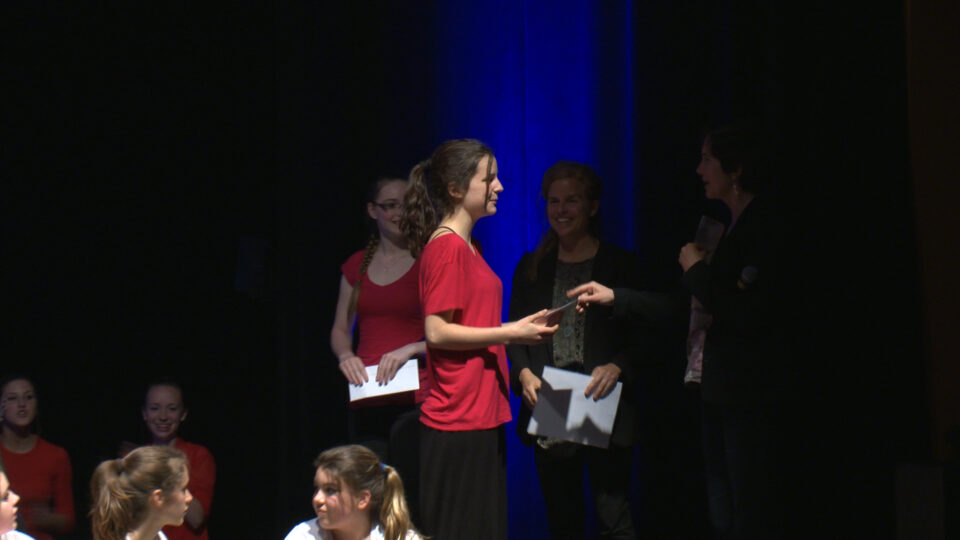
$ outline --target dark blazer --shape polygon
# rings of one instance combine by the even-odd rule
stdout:
[[[592,306],[586,312],[584,352],[584,372],[589,375],[595,367],[612,362],[621,369],[620,380],[624,385],[611,439],[618,446],[627,446],[634,443],[636,430],[637,400],[635,384],[636,368],[643,352],[643,330],[637,327],[630,318],[614,317],[612,307]],[[536,281],[530,282],[526,275],[527,266],[533,260],[533,253],[525,254],[515,269],[509,311],[509,320],[515,320],[544,308],[551,307],[558,250],[554,249],[545,254],[538,266]],[[614,245],[602,242],[593,263],[591,279],[607,286],[640,289],[643,285],[639,262],[633,254]],[[518,373],[525,367],[541,378],[544,366],[553,364],[553,351],[551,342],[533,346],[509,344],[506,348],[510,363],[511,388],[518,395],[523,395]],[[526,432],[532,411],[521,403],[517,425],[517,433],[523,443],[529,445],[535,439]]]
[[[746,208],[735,225],[720,242],[710,264],[702,261],[690,267],[683,277],[683,283],[714,317],[706,336],[701,392],[704,401],[722,404],[768,402],[788,398],[791,381],[796,377],[789,353],[782,336],[784,327],[777,307],[784,305],[778,290],[783,284],[779,274],[776,246],[780,241],[775,213],[766,205],[770,202],[757,196]]]

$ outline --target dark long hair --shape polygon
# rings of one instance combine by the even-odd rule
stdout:
[[[541,186],[541,195],[544,200],[548,199],[549,187],[555,182],[562,179],[572,179],[583,185],[586,197],[589,203],[598,202],[602,194],[602,181],[598,174],[587,164],[572,161],[562,160],[552,165],[544,174]],[[526,277],[532,282],[536,281],[537,273],[539,265],[546,253],[557,247],[558,239],[556,232],[550,226],[534,252],[531,260],[524,272]],[[589,220],[588,229],[592,237],[599,238],[600,234],[600,214],[598,210]]]
[[[400,224],[401,231],[407,236],[409,250],[415,258],[419,256],[423,247],[435,230],[440,219],[452,213],[457,201],[450,195],[450,188],[459,193],[465,193],[480,161],[485,156],[493,157],[493,151],[480,141],[473,139],[457,139],[444,142],[438,147],[429,158],[415,165],[410,172],[410,182],[404,199],[404,212]],[[488,168],[485,180],[489,184],[493,179],[491,158],[488,162]]]

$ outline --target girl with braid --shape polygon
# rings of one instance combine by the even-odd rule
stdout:
[[[505,424],[510,420],[509,383],[505,344],[537,344],[545,341],[558,329],[543,322],[546,310],[506,323],[502,323],[502,284],[472,240],[472,230],[478,219],[495,214],[503,186],[499,180],[497,162],[491,150],[478,140],[463,139],[444,142],[432,155],[412,169],[405,201],[403,228],[410,241],[409,248],[421,260],[419,277],[431,386],[421,409],[421,491],[420,504],[423,532],[440,539],[504,539],[507,530]]]
[[[422,402],[428,391],[425,364],[426,347],[423,338],[423,320],[419,303],[418,286],[419,264],[408,250],[406,239],[399,228],[407,182],[401,179],[383,178],[373,184],[366,210],[376,229],[364,250],[354,253],[341,267],[340,291],[331,336],[331,347],[339,362],[339,368],[350,384],[361,385],[368,380],[365,367],[379,364],[375,380],[382,384],[389,382],[404,363],[413,358],[419,358],[420,390],[366,399],[352,403],[348,413],[348,434],[350,442],[368,447],[382,459],[394,464],[406,478],[415,480],[408,483],[408,493],[416,497],[419,469],[417,419],[419,415],[418,403]],[[354,350],[354,328],[358,334]]]

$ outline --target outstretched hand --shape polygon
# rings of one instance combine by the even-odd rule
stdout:
[[[544,309],[513,322],[506,323],[502,326],[509,327],[512,336],[509,340],[507,344],[535,345],[543,342],[555,333],[558,329],[558,325],[547,326],[542,322],[537,322],[537,319],[541,319],[550,310]]]
[[[604,305],[607,306],[612,305],[614,301],[614,290],[595,281],[591,281],[567,291],[567,298],[577,298],[577,304],[576,308],[579,313],[583,313],[590,304]]]

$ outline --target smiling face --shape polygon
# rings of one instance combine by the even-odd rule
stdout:
[[[707,198],[727,201],[734,193],[734,186],[740,174],[739,170],[727,174],[723,169],[720,160],[712,154],[709,139],[705,139],[702,147],[701,160],[696,170],[697,174],[701,176]]]
[[[358,495],[353,493],[341,480],[322,468],[318,468],[315,477],[315,485],[316,489],[313,501],[313,505],[318,517],[318,523],[324,530],[346,530],[362,520],[368,519],[367,512],[370,497],[368,492],[364,492]]]
[[[395,239],[403,236],[398,225],[403,213],[403,201],[407,186],[407,183],[401,180],[394,180],[384,184],[377,193],[374,201],[367,204],[368,215],[376,222],[380,235]]]
[[[37,402],[33,385],[27,379],[15,379],[8,382],[0,391],[0,399],[2,403],[4,424],[16,429],[26,429],[35,421],[37,413]]]
[[[496,213],[499,194],[503,191],[503,187],[498,177],[498,168],[496,160],[492,155],[486,155],[481,158],[471,179],[467,191],[463,195],[461,203],[463,207],[474,220]]]
[[[145,404],[142,411],[144,421],[151,434],[154,444],[167,444],[175,438],[180,424],[186,417],[187,413],[184,407],[180,390],[174,386],[164,385],[157,385],[150,388],[147,394]]]
[[[178,526],[182,524],[189,506],[193,499],[192,495],[187,487],[189,482],[189,472],[185,470],[183,476],[180,486],[171,493],[164,494],[161,511],[163,513],[165,525],[173,525]]]
[[[547,197],[547,215],[550,226],[561,240],[576,238],[588,233],[591,219],[597,212],[599,208],[599,201],[589,201],[586,188],[582,182],[569,178],[562,178],[552,182],[548,188]]]
[[[10,489],[10,485],[6,474],[0,471],[0,535],[16,528],[17,524],[17,504],[19,500],[19,496]]]

